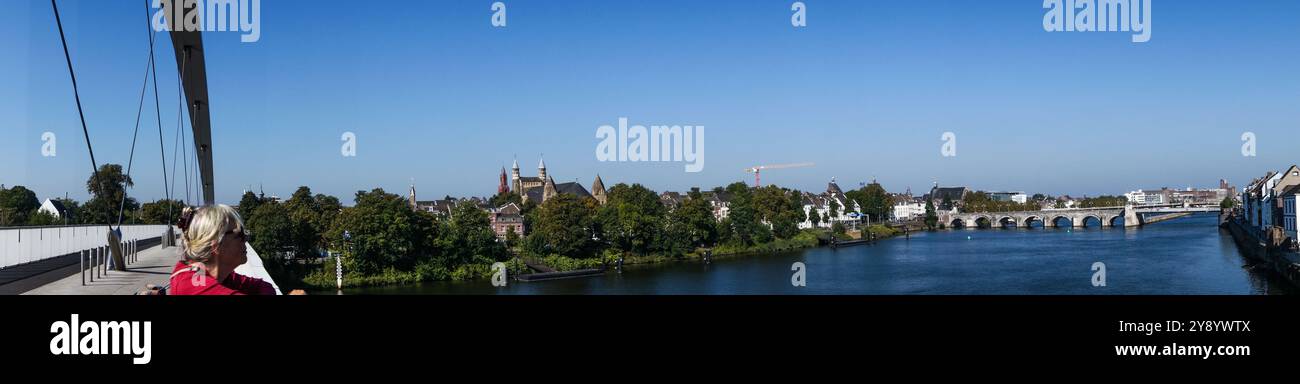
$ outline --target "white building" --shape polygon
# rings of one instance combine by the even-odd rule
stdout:
[[[989,198],[995,201],[1009,201],[1022,204],[1026,203],[1029,197],[1023,192],[1016,191],[1014,192],[988,192]]]
[[[893,206],[891,220],[896,221],[904,221],[924,216],[926,212],[924,203],[911,200],[897,200]]]
[[[1300,222],[1297,222],[1297,197],[1300,196],[1300,184],[1289,188],[1282,193],[1283,205],[1283,228],[1287,236],[1293,239],[1300,239],[1297,235],[1297,228],[1300,227]]]
[[[1128,202],[1139,205],[1148,204],[1164,204],[1169,202],[1165,200],[1166,195],[1160,191],[1145,191],[1140,189],[1138,190],[1129,192],[1124,194],[1124,195]]]
[[[40,212],[44,212],[62,220],[66,214],[66,208],[60,200],[46,199],[42,204],[38,210]]]
[[[858,203],[847,198],[847,197],[833,179],[828,185],[827,192],[817,195],[806,193],[802,197],[804,211],[806,220],[798,224],[798,228],[803,229],[813,228],[814,226],[811,220],[811,215],[815,212],[820,219],[816,226],[822,228],[831,228],[836,221],[842,223],[847,227],[851,227],[851,224],[862,220],[861,215],[848,212],[861,212],[861,208]],[[838,207],[834,216],[830,213],[832,202]]]

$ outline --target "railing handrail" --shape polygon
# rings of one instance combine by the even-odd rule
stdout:
[[[110,226],[109,224],[69,224],[67,225],[50,225],[28,226],[0,226],[0,230],[11,230],[34,229],[48,229],[71,228],[94,227],[99,227]],[[164,226],[168,224],[122,224],[121,227],[157,226]],[[111,226],[116,227],[118,225],[111,225]]]

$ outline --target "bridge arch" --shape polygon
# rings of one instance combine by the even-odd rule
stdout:
[[[1073,227],[1074,223],[1072,217],[1065,215],[1054,215],[1048,223],[1053,227]]]
[[[960,218],[954,218],[949,224],[949,228],[954,229],[962,229],[966,227],[966,221]]]
[[[977,228],[982,229],[992,228],[993,223],[989,216],[978,216],[974,218],[974,223]]]
[[[1124,215],[1113,215],[1106,219],[1105,224],[1112,226],[1117,226],[1121,227],[1125,225],[1124,219]]]
[[[1032,215],[1025,218],[1023,222],[1023,226],[1027,228],[1032,228],[1033,222],[1037,221],[1042,223],[1045,228],[1047,224],[1040,216]]]
[[[1002,216],[998,221],[998,226],[1001,228],[1006,228],[1009,226],[1014,228],[1020,226],[1019,221],[1015,218],[1011,216]]]
[[[1104,223],[1102,218],[1096,215],[1092,214],[1086,214],[1079,217],[1079,226],[1086,228],[1095,226],[1098,227],[1103,226]],[[1090,224],[1091,220],[1095,220],[1095,224]]]

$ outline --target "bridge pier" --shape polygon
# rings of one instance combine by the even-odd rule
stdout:
[[[1138,214],[1132,205],[1127,205],[1124,209],[1124,224],[1125,228],[1135,228],[1140,226],[1143,224],[1141,215]]]

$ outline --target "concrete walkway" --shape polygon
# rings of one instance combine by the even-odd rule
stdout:
[[[131,295],[144,290],[147,284],[164,285],[169,279],[173,268],[180,258],[179,253],[180,248],[156,246],[140,250],[137,262],[127,264],[126,272],[109,270],[101,277],[96,277],[92,283],[90,279],[90,271],[87,271],[85,284],[83,287],[81,273],[72,275],[23,293],[23,295]]]

